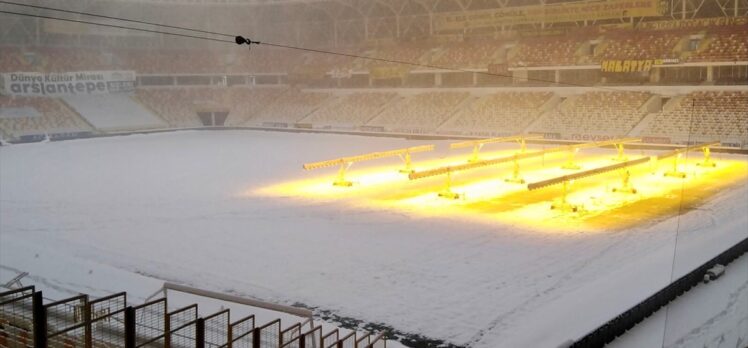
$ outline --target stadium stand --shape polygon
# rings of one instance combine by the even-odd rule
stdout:
[[[459,104],[465,100],[469,94],[464,92],[427,92],[403,99],[387,107],[383,112],[367,124],[371,125],[398,128],[410,128],[424,130],[434,130],[451,116]]]
[[[0,47],[0,71],[7,72],[22,71],[30,69],[31,66],[28,61],[24,58],[20,49],[15,47]]]
[[[286,91],[282,88],[252,88],[232,87],[228,89],[227,99],[229,103],[228,107],[230,111],[227,121],[227,125],[235,126],[244,124],[250,119],[261,112],[265,108],[270,105],[280,96]]]
[[[469,131],[473,132],[484,131],[504,132],[508,134],[515,134],[520,133],[534,121],[541,114],[541,106],[552,97],[554,93],[544,92],[506,92],[484,96],[457,112],[456,116],[441,128],[446,130]]]
[[[218,95],[217,91],[209,88],[173,88],[171,89],[138,89],[135,97],[139,102],[155,112],[171,126],[175,128],[196,127],[203,125],[197,116],[197,108],[193,101],[201,97],[213,100],[217,99]]]
[[[16,97],[0,96],[0,127],[7,135],[18,136],[36,134],[90,131],[91,127],[72,110],[60,100],[55,98],[31,97]]]
[[[679,58],[681,52],[677,49],[679,41],[686,35],[686,32],[672,30],[666,31],[615,30],[605,34],[605,38],[595,51],[593,61],[598,62],[604,59],[666,59]]]
[[[611,136],[628,134],[637,123],[644,117],[645,113],[640,107],[653,95],[648,93],[638,92],[589,92],[581,95],[568,97],[557,109],[544,115],[537,124],[533,127],[535,131],[548,132],[558,132],[564,134],[571,134],[607,135]]]
[[[439,51],[433,55],[432,63],[439,66],[459,68],[486,68],[494,59],[500,47],[499,42],[489,41],[480,41],[476,42],[463,42],[448,45],[439,49]]]
[[[722,61],[744,61],[748,60],[748,30],[744,27],[729,26],[724,28],[711,28],[704,44],[704,49],[698,51],[688,59],[691,61],[697,62]]]
[[[346,125],[350,126],[357,125],[363,125],[380,111],[384,105],[393,99],[397,95],[394,93],[355,93],[341,97],[338,101],[318,110],[302,121],[315,124],[336,125]]]
[[[109,131],[140,130],[141,129],[162,128],[166,127],[166,123],[136,101],[126,94],[118,93],[120,94],[106,94],[94,96],[81,95],[64,97],[63,100],[98,130]]]
[[[663,111],[655,115],[652,121],[641,134],[648,136],[654,136],[669,137],[677,139],[690,139],[694,141],[701,139],[731,141],[745,139],[748,135],[748,117],[745,116],[748,109],[748,92],[722,92],[697,92],[676,98],[664,106]]]
[[[423,44],[414,43],[410,44],[404,44],[380,46],[375,49],[367,50],[362,55],[373,57],[384,60],[394,60],[408,62],[424,63],[428,59],[427,55],[431,49],[431,46]],[[390,63],[379,61],[357,59],[355,63],[357,67],[361,66],[366,67],[394,65]]]
[[[255,115],[248,119],[248,124],[260,124],[264,122],[278,122],[295,123],[307,116],[321,106],[321,104],[330,98],[332,94],[319,92],[302,92],[296,89],[287,89],[271,104],[264,108]]]
[[[581,31],[578,35],[570,36],[566,35],[562,36],[554,36],[534,38],[528,38],[519,42],[510,52],[508,57],[510,66],[554,66],[575,65],[577,58],[576,52],[579,47],[588,36]]]

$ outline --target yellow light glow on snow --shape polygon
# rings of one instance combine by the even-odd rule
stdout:
[[[576,171],[560,168],[569,158],[566,153],[556,153],[520,162],[520,177],[525,180],[524,184],[504,181],[513,176],[513,166],[511,162],[479,169],[452,173],[449,190],[460,195],[456,200],[438,196],[447,188],[447,175],[442,175],[416,180],[408,180],[407,174],[399,173],[402,164],[390,160],[386,165],[351,167],[345,177],[354,183],[352,187],[339,187],[331,185],[336,175],[334,169],[310,177],[300,170],[300,176],[309,178],[285,182],[249,191],[247,195],[282,197],[301,200],[339,200],[348,207],[359,207],[401,211],[418,217],[459,219],[471,222],[522,226],[534,230],[557,233],[589,232],[618,230],[641,224],[650,224],[678,214],[683,191],[683,211],[697,207],[716,194],[736,185],[744,184],[748,178],[748,163],[744,160],[715,158],[716,167],[704,167],[696,165],[704,159],[700,151],[680,158],[678,167],[687,175],[685,179],[663,175],[673,169],[673,158],[647,163],[630,168],[630,185],[637,193],[612,192],[623,185],[623,172],[618,170],[573,181],[568,187],[566,202],[579,207],[577,212],[552,210],[551,205],[563,197],[563,184],[532,191],[527,190],[527,184],[570,174]],[[584,170],[616,164],[613,150],[597,155],[577,154],[577,164]],[[464,163],[470,155],[465,154],[414,162],[415,169],[420,170]],[[482,158],[500,157],[514,154],[516,149],[481,153]],[[632,152],[626,155],[632,160],[645,155]]]

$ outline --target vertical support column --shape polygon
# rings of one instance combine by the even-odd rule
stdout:
[[[47,338],[46,334],[47,328],[46,312],[43,303],[43,299],[42,292],[34,292],[32,299],[32,314],[34,326],[33,331],[34,348],[47,348]]]
[[[299,341],[299,348],[306,348],[306,336],[302,333],[300,337],[298,343]],[[227,347],[230,348],[232,347]]]
[[[135,315],[135,311],[133,307],[130,306],[125,308],[124,328],[125,336],[125,344],[124,348],[135,348],[136,330]]]
[[[205,322],[203,318],[198,318],[196,321],[196,331],[195,335],[196,341],[196,348],[205,348]]]
[[[710,66],[712,65],[708,66],[707,65],[707,70],[706,81],[709,82],[713,82],[714,78],[714,66]]]

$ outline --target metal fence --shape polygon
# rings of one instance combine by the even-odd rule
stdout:
[[[277,319],[259,327],[255,330],[254,341],[254,348],[279,348],[281,344],[281,337],[280,333],[281,323],[280,319]]]
[[[161,347],[166,345],[168,323],[167,308],[167,302],[165,298],[161,298],[132,308],[135,318],[135,333],[134,348],[147,347]]]
[[[321,340],[322,342],[322,348],[329,348],[336,347],[339,339],[339,333],[338,329],[336,329],[322,336]]]
[[[49,347],[69,348],[86,347],[91,346],[90,341],[90,314],[88,311],[88,295],[79,295],[77,296],[44,305],[44,315],[46,319],[46,340]]]
[[[90,316],[91,338],[93,347],[124,347],[125,343],[124,339],[125,325],[126,293],[122,292],[91,301],[88,304]]]
[[[384,348],[386,344],[373,345],[378,342],[385,342],[382,333],[374,340],[370,334],[365,334],[358,339],[355,330],[341,339],[338,328],[324,335],[321,326],[314,327],[311,319],[283,328],[279,318],[256,328],[254,314],[231,323],[230,310],[226,309],[201,318],[196,304],[168,312],[167,299],[163,298],[135,306],[128,306],[126,292],[119,293],[91,300],[84,294],[45,304],[41,293],[31,286],[0,293],[0,348],[235,348]]]
[[[34,287],[31,286],[7,292],[0,294],[0,346],[12,348],[34,347],[34,329],[33,307]]]
[[[255,319],[254,314],[232,323],[229,327],[229,343],[232,348],[253,348],[253,337],[255,326]]]
[[[196,304],[195,304],[167,313],[169,329],[169,342],[171,347],[178,348],[196,348],[197,344],[196,341],[197,337],[196,333],[197,329],[198,312],[198,308]]]

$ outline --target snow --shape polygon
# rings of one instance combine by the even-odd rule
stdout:
[[[748,343],[748,255],[744,255],[729,265],[724,276],[707,284],[700,284],[648,318],[626,334],[610,344],[610,348],[632,347],[651,348],[658,347],[745,347]]]
[[[526,226],[471,221],[455,216],[425,216],[401,210],[362,206],[345,199],[303,199],[246,194],[267,186],[311,176],[333,176],[334,170],[318,173],[302,172],[301,163],[344,155],[437,143],[436,157],[445,156],[447,143],[373,137],[245,131],[189,131],[183,132],[19,145],[0,148],[0,266],[0,280],[12,278],[14,270],[25,271],[45,282],[44,291],[55,295],[78,291],[99,295],[126,290],[139,300],[154,292],[164,280],[286,304],[300,303],[373,323],[383,323],[402,331],[475,347],[557,347],[566,340],[578,338],[748,235],[748,187],[744,181],[680,217],[621,230],[589,231],[582,227],[570,234],[539,233]],[[681,329],[669,331],[673,342],[684,337],[683,347],[700,341]],[[379,161],[376,165],[401,166],[397,159]]]

